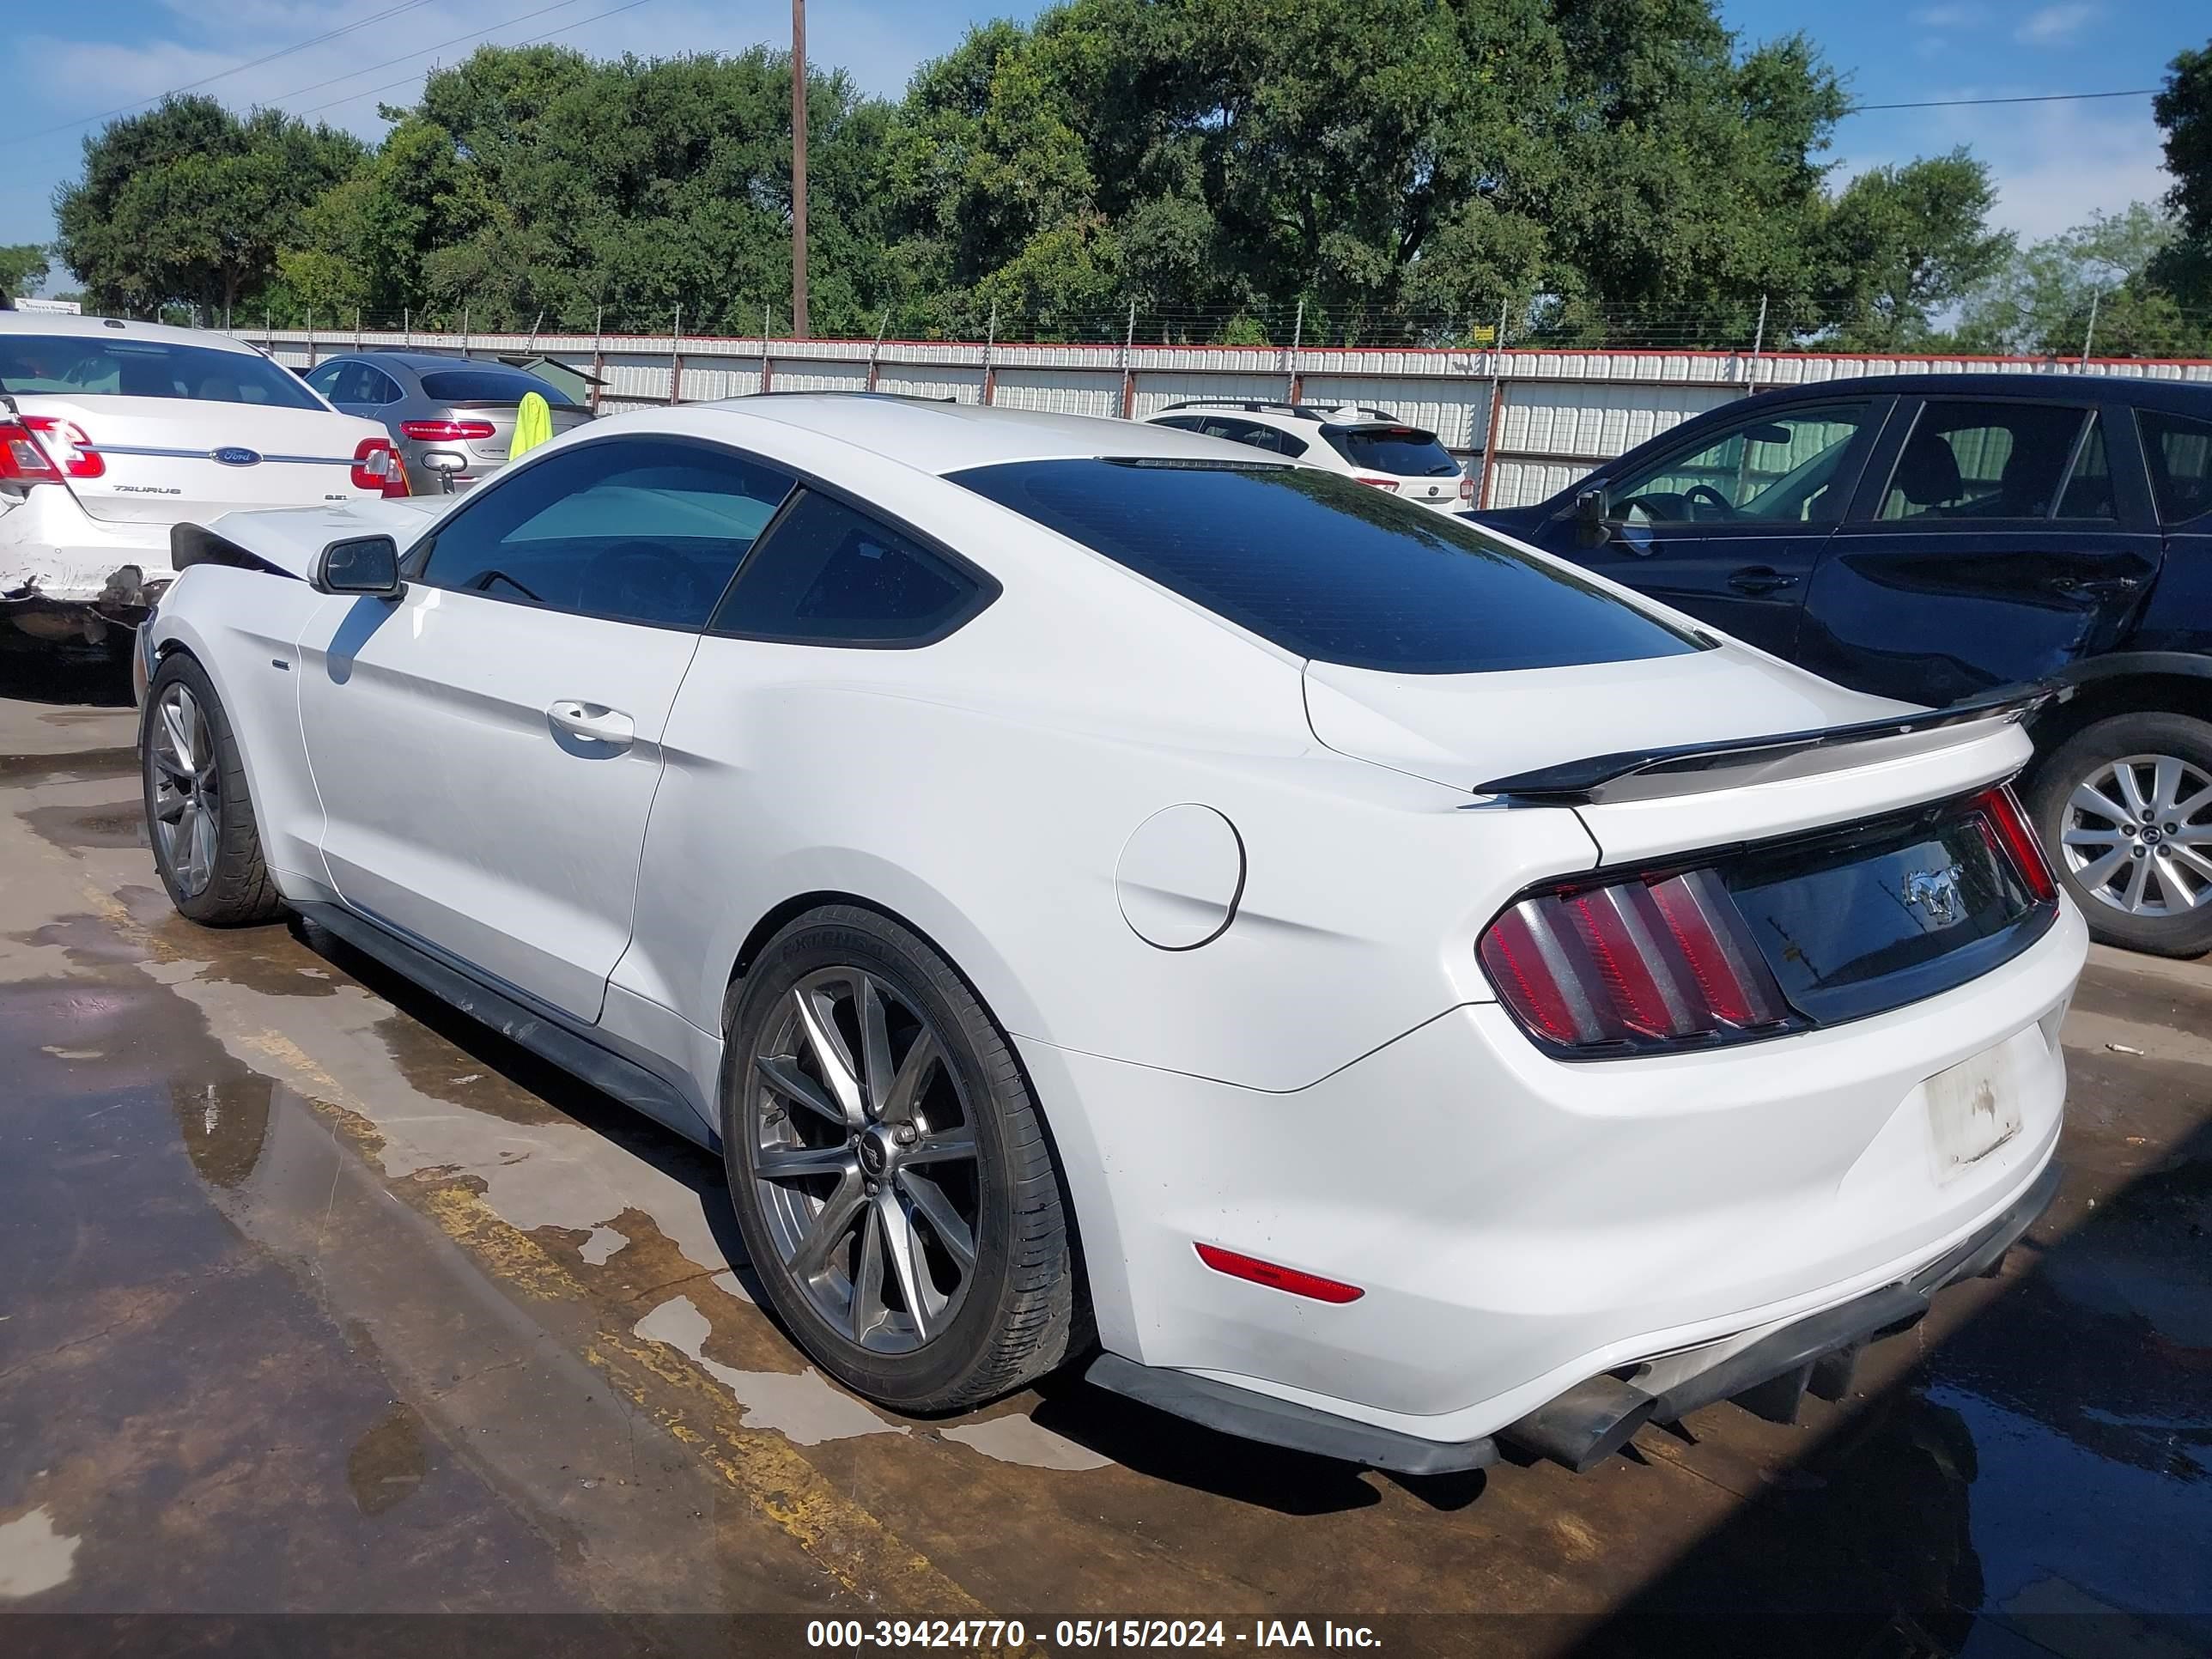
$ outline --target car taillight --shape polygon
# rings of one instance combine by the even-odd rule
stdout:
[[[1532,1034],[1558,1048],[1597,1052],[1677,1046],[1776,1028],[1793,1014],[1718,876],[1708,869],[1650,877],[1613,878],[1586,885],[1564,886],[1522,899],[1491,924],[1479,945],[1479,958],[1502,1000]]]
[[[105,476],[105,460],[79,426],[50,416],[29,416],[15,422],[0,422],[0,480],[24,484],[62,482],[65,478],[92,479]]]
[[[488,439],[495,434],[496,428],[492,422],[477,420],[421,420],[402,422],[400,430],[406,438],[420,441],[456,441]]]
[[[1975,816],[1993,843],[2017,871],[2033,897],[2040,904],[2054,899],[2057,892],[2050,864],[2039,840],[2010,786],[1996,787],[1972,802],[1968,810]]]
[[[380,438],[363,439],[356,449],[350,481],[356,489],[377,491],[387,497],[405,496],[409,490],[403,459],[388,440]]]
[[[1354,475],[1358,483],[1395,492],[1400,488],[1400,481],[1393,477],[1369,475]]]
[[[1462,502],[1473,503],[1475,495],[1475,484],[1473,477],[1462,476],[1458,485],[1458,496]]]

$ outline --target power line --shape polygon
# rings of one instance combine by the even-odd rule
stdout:
[[[647,3],[650,0],[629,0],[625,3],[574,21],[544,34],[514,43],[516,47],[541,43],[586,24],[632,9]],[[392,82],[360,91],[302,110],[291,112],[296,118],[314,113],[382,92],[412,84],[417,77],[411,74]],[[527,14],[477,33],[481,34],[494,33],[498,29],[542,14],[542,11]],[[463,40],[479,38],[472,35],[458,38]],[[541,9],[544,10],[558,9],[557,6]],[[562,3],[574,3],[575,0],[562,0]],[[446,45],[458,44],[458,41],[448,41]],[[385,67],[389,65],[380,64],[374,67]],[[291,94],[285,96],[295,96],[299,94]],[[364,74],[368,70],[357,71]]]
[[[360,67],[325,80],[278,94],[270,101],[273,105],[386,68],[441,51],[448,46],[464,43],[579,3],[579,0],[556,0],[552,3],[501,21],[492,25],[397,56],[393,58]],[[387,88],[381,87],[345,96],[295,114],[308,113]],[[390,84],[405,84],[404,81]]]
[[[2155,95],[2158,88],[2117,91],[1997,97],[1935,100],[1854,106],[1843,112],[1848,115],[1880,111],[1887,111],[2106,100]]]
[[[210,84],[215,82],[275,61],[429,3],[431,0],[404,0],[351,23],[280,49],[257,58],[237,64],[199,79],[110,111],[27,133],[12,135],[9,142],[23,142],[72,130],[106,120]]]

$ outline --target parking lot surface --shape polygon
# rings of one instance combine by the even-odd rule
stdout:
[[[1228,1440],[1066,1381],[951,1421],[903,1420],[854,1400],[812,1371],[751,1297],[717,1161],[545,1067],[332,941],[291,926],[211,933],[173,915],[145,850],[131,710],[65,701],[107,690],[97,675],[58,683],[14,659],[0,708],[0,1613],[725,1613],[795,1635],[803,1616],[1015,1616],[1048,1651],[1055,1620],[1149,1614],[1224,1620],[1232,1649],[1273,1619],[1377,1620],[1395,1649],[1534,1652],[1699,1650],[1846,1654],[2186,1654],[2205,1647],[2212,1590],[2212,967],[2095,956],[2066,1028],[2072,1083],[2062,1198],[1996,1278],[1948,1292],[1925,1325],[1871,1352],[1854,1398],[1777,1426],[1725,1404],[1656,1430],[1587,1476],[1508,1462],[1469,1477],[1405,1480]]]

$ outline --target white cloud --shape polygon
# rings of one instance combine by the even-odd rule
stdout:
[[[1945,29],[1968,27],[1984,21],[1990,14],[1984,6],[1970,3],[1942,3],[1917,8],[1908,15],[1908,21],[1923,29]]]
[[[2099,14],[2102,7],[2089,3],[2059,3],[2039,8],[2025,17],[2014,36],[2022,45],[2054,46],[2067,43]]]

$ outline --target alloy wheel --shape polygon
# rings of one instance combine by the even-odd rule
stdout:
[[[916,1006],[884,978],[854,966],[812,972],[786,994],[768,1018],[750,1059],[744,1121],[760,1211],[783,1267],[823,1321],[856,1346],[878,1353],[910,1353],[945,1332],[959,1311],[976,1267],[981,1206],[975,1121],[942,1036]]]
[[[2136,916],[2158,917],[2186,914],[2212,903],[2212,776],[2197,766],[2172,755],[2137,754],[2115,760],[2078,784],[2069,797],[2061,821],[2061,850],[2067,869],[2080,889],[2106,905]]]
[[[210,727],[200,703],[185,684],[172,682],[157,702],[151,756],[154,806],[151,826],[159,852],[184,896],[194,896],[204,890],[212,878],[221,830],[220,770]]]

